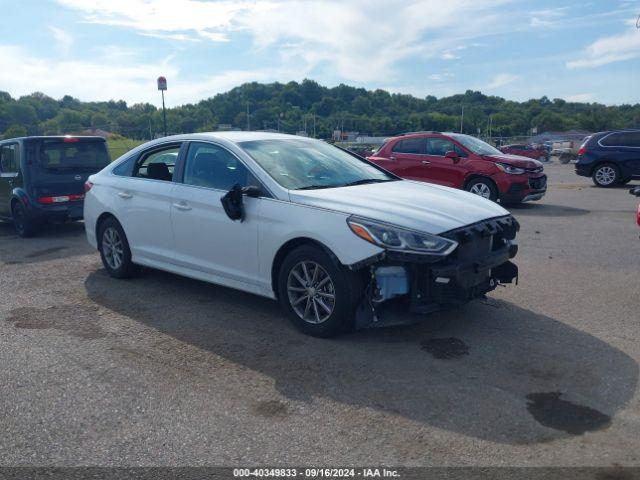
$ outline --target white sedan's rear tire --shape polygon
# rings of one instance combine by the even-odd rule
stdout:
[[[135,272],[136,267],[131,260],[131,252],[126,235],[119,222],[113,217],[109,217],[100,223],[98,230],[98,247],[103,264],[108,273],[113,277],[119,279],[131,277]]]

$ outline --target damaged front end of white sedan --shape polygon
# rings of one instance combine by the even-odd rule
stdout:
[[[517,282],[519,268],[511,261],[517,253],[516,235],[520,226],[511,215],[481,221],[436,235],[406,229],[353,216],[348,219],[348,225],[356,235],[384,249],[381,253],[349,267],[362,274],[365,287],[355,313],[355,327],[360,328],[375,327],[414,322],[421,317],[402,315],[406,312],[423,315],[464,304],[476,298],[480,298],[500,285]]]

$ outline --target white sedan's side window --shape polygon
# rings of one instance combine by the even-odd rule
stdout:
[[[171,181],[175,165],[180,149],[180,145],[173,145],[167,148],[152,151],[151,153],[145,154],[139,159],[135,166],[133,174],[134,177],[146,178],[156,180]]]
[[[211,144],[193,142],[189,148],[184,169],[184,184],[223,190],[228,190],[237,184],[242,187],[256,184],[254,177],[236,157],[224,148]]]

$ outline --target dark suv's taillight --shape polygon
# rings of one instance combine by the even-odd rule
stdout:
[[[586,147],[582,146],[578,151],[578,156],[581,156],[587,153],[587,151]]]

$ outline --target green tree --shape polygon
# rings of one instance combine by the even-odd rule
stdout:
[[[357,96],[351,103],[351,111],[357,115],[369,115],[372,111],[372,106],[370,100],[365,96]]]
[[[537,128],[538,132],[549,131],[561,131],[565,129],[566,125],[565,119],[561,115],[548,110],[544,110],[538,115],[533,118],[531,122],[531,126]]]
[[[103,129],[108,131],[110,122],[109,118],[106,114],[101,112],[98,112],[91,115],[91,126],[95,128]]]
[[[251,128],[277,128],[290,133],[300,130],[306,118],[309,132],[309,123],[315,118],[317,136],[328,138],[336,127],[372,135],[387,136],[410,130],[459,131],[461,110],[464,106],[464,131],[473,134],[486,132],[491,117],[494,134],[509,136],[527,136],[534,126],[540,131],[578,128],[592,131],[628,127],[640,127],[640,104],[609,106],[593,103],[566,102],[562,99],[551,100],[547,97],[520,102],[511,101],[472,90],[442,98],[429,95],[423,98],[380,90],[369,91],[344,84],[329,88],[307,79],[300,82],[261,84],[253,81],[195,103],[167,109],[168,130],[173,133],[215,130],[219,124],[230,124],[235,128],[245,129],[247,124],[246,110],[249,103]],[[136,139],[146,139],[162,131],[162,112],[149,103],[140,103],[129,106],[123,101],[83,102],[69,95],[57,100],[38,92],[15,99],[9,93],[0,91],[0,133],[15,125],[25,128],[28,134],[55,134],[80,132],[91,126]]]
[[[20,125],[15,125],[15,124],[10,126],[4,131],[3,136],[4,139],[8,139],[12,138],[23,137],[27,135],[27,130],[24,126]]]

